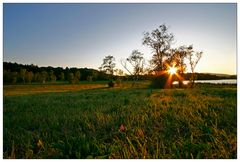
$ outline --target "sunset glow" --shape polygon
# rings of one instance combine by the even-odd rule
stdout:
[[[174,67],[170,67],[168,71],[170,75],[176,74],[177,69]]]
[[[175,41],[170,48],[177,48],[183,45],[193,45],[194,50],[199,51],[203,51],[203,56],[194,71],[202,73],[236,74],[236,67],[237,45],[236,40],[237,32],[237,5],[233,3],[225,4],[210,4],[206,3],[198,4],[177,4],[159,3],[153,4],[149,3],[123,4],[99,3],[91,4],[84,3],[70,4],[29,4],[3,3],[3,30],[4,28],[3,46],[4,62],[15,62],[23,64],[32,64],[40,66],[67,67],[89,68],[98,69],[104,56],[111,54],[118,60],[128,57],[133,49],[137,49],[144,54],[146,61],[150,60],[153,54],[150,48],[142,45],[142,40],[144,36],[143,32],[150,32],[162,24],[166,24],[169,29],[169,33],[173,33]],[[122,69],[121,64],[116,60],[116,68]],[[186,72],[191,72],[190,68],[186,67]]]

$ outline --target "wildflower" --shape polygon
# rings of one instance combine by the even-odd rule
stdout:
[[[121,132],[125,132],[126,128],[123,124],[121,124],[119,129]]]

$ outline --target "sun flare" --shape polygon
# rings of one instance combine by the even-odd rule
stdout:
[[[177,69],[174,67],[170,67],[168,71],[170,75],[176,74]]]

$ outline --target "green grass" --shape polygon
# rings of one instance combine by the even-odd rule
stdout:
[[[176,89],[152,90],[145,88],[124,88],[120,87],[116,88],[88,89],[77,91],[28,94],[13,96],[3,96],[3,157],[6,158],[165,158],[237,158],[237,87],[229,85],[220,86],[208,85],[205,87],[201,83],[201,86],[191,89]]]

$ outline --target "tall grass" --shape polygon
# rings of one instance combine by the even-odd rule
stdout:
[[[3,130],[4,158],[112,158],[162,158],[166,159],[171,158],[237,158],[237,94],[236,87],[206,87],[202,86],[194,89],[174,89],[158,90],[122,88],[98,89],[83,90],[78,92],[47,93],[41,94],[17,96],[4,96],[3,101]]]

